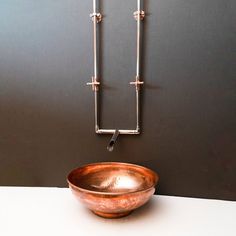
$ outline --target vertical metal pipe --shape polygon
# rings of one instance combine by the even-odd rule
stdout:
[[[136,83],[138,79],[139,81],[140,73],[140,30],[141,24],[140,26],[141,17],[140,19],[141,4],[141,0],[137,0],[137,9],[138,13],[137,18],[137,51],[136,68]],[[139,133],[140,130],[140,103],[140,91],[139,86],[136,86],[136,128]]]
[[[136,76],[139,77],[140,75],[140,23],[141,19],[140,18],[140,14],[138,14],[137,17],[137,52],[136,67]],[[140,12],[141,8],[141,4],[140,0],[137,0],[137,11]]]
[[[140,11],[141,9],[141,1],[139,0],[137,0],[137,10]]]
[[[93,32],[94,36],[93,39],[93,43],[94,59],[94,77],[96,80],[98,75],[97,68],[98,68],[97,65],[97,58],[98,60],[97,55],[97,19],[95,15],[93,18]],[[93,0],[93,13],[96,13],[97,8],[96,1],[97,0]]]
[[[136,89],[136,129],[139,133],[140,131],[140,123],[139,125],[140,121],[140,106],[139,102],[140,98],[139,99],[140,91],[141,90]]]
[[[94,16],[93,21],[93,42],[94,60],[94,80],[97,81],[98,79],[98,62],[97,45],[97,20],[96,16]],[[95,132],[99,129],[98,106],[98,90],[96,89],[94,89],[94,98],[95,108],[94,112],[95,116]],[[97,0],[93,0],[93,12],[94,14],[97,13]]]
[[[98,116],[99,118],[98,109],[98,91],[95,90],[94,92],[94,96],[95,110],[94,109],[95,115],[95,131],[96,133],[99,129],[99,120]]]
[[[96,13],[96,0],[93,0],[93,13]]]

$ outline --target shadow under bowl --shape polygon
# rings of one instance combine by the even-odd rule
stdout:
[[[145,204],[155,192],[155,187],[159,179],[158,175],[153,171],[145,167],[128,163],[110,162],[103,162],[99,163],[94,163],[83,166],[71,171],[67,178],[67,181],[72,192],[81,203],[98,215],[107,218],[116,218],[126,216],[133,210]]]

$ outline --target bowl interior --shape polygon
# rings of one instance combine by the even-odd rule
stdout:
[[[157,175],[152,171],[144,167],[131,164],[111,162],[112,163],[97,163],[88,165],[74,170],[69,174],[68,178],[68,182],[79,188],[83,190],[87,190],[96,192],[109,193],[126,193],[140,191],[154,187],[157,181]]]

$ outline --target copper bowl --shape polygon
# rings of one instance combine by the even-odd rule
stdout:
[[[155,191],[155,186],[159,178],[157,174],[151,170],[147,168],[133,164],[113,162],[104,162],[102,163],[96,163],[77,168],[69,174],[67,180],[70,188],[77,199],[96,214],[103,217],[110,218],[116,218],[126,216],[133,210],[145,204],[151,197]]]

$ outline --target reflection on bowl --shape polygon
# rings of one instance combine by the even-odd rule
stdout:
[[[159,177],[155,172],[147,168],[133,164],[114,162],[103,162],[101,163],[96,163],[77,168],[69,174],[67,180],[70,188],[79,201],[96,214],[103,217],[110,218],[115,218],[128,215],[131,211],[145,204],[151,197],[155,191],[155,185],[157,184]]]

